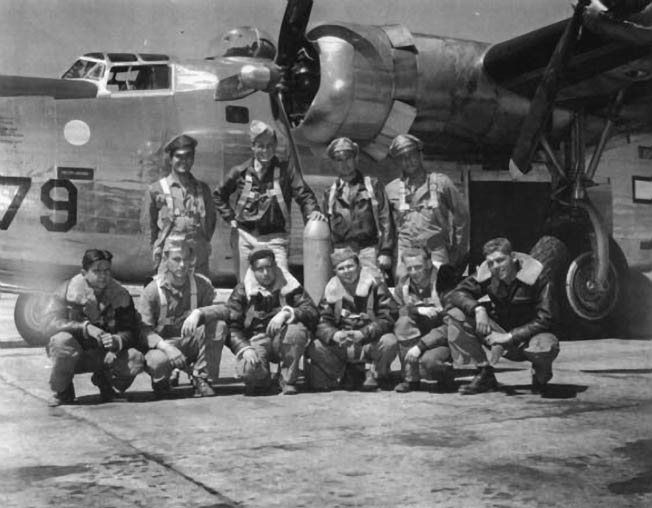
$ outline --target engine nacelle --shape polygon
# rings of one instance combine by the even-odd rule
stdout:
[[[323,144],[338,136],[348,136],[360,142],[364,151],[376,159],[384,157],[391,139],[398,134],[410,131],[424,140],[426,152],[431,156],[459,160],[476,160],[510,152],[523,120],[529,109],[529,100],[498,85],[485,73],[482,58],[490,45],[482,43],[422,35],[413,35],[404,26],[368,26],[349,24],[316,26],[308,35],[314,46],[312,60],[306,57],[304,68],[312,68],[313,90],[300,86],[294,88],[300,98],[287,105],[296,126],[296,134],[310,142]],[[563,111],[554,111],[553,127],[558,128],[568,124],[571,115]]]

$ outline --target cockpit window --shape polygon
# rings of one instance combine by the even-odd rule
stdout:
[[[121,65],[111,67],[109,79],[107,82],[107,89],[112,92],[116,92],[138,90],[161,90],[170,88],[170,69],[168,65],[147,65],[129,66]]]
[[[62,79],[84,79],[99,80],[102,78],[104,70],[104,65],[100,63],[91,60],[79,59],[63,74]]]

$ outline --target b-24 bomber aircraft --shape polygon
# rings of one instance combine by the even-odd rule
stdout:
[[[0,75],[0,290],[19,293],[14,318],[21,335],[30,343],[43,342],[38,313],[44,293],[77,270],[82,251],[91,246],[113,250],[115,277],[125,282],[140,283],[152,274],[147,213],[143,208],[147,186],[166,174],[162,146],[174,135],[187,132],[199,140],[193,174],[215,187],[226,170],[250,156],[247,127],[254,117],[287,128],[280,149],[294,153],[307,181],[319,196],[335,175],[323,155],[324,146],[336,136],[350,136],[362,146],[364,170],[388,181],[398,172],[386,158],[388,144],[397,133],[410,132],[423,139],[430,167],[449,168],[467,196],[472,213],[472,264],[480,261],[480,245],[489,235],[508,235],[519,250],[528,250],[544,233],[563,245],[568,255],[561,268],[559,289],[568,325],[587,325],[594,333],[614,321],[626,289],[627,262],[603,218],[612,212],[608,185],[597,185],[596,171],[608,140],[613,136],[650,130],[652,55],[648,46],[621,39],[618,34],[585,26],[583,14],[590,1],[579,0],[572,18],[496,44],[414,33],[401,24],[374,26],[344,22],[320,24],[307,30],[313,0],[288,0],[277,46],[270,36],[252,27],[235,28],[223,37],[223,49],[196,61],[178,61],[162,54],[94,52],[83,55],[58,79]],[[214,279],[233,278],[228,225],[221,223],[214,236],[211,263]],[[644,29],[652,24],[652,9],[639,0],[601,14],[611,22]],[[302,223],[295,211],[292,260],[298,260]]]

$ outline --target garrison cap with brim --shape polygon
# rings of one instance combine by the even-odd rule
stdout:
[[[250,253],[248,259],[250,266],[253,266],[256,261],[262,259],[267,258],[271,258],[275,263],[275,256],[274,252],[270,249],[266,248],[257,249]]]
[[[344,261],[354,258],[357,261],[359,261],[358,255],[352,248],[348,247],[342,248],[337,248],[332,252],[330,256],[332,265],[334,268]]]
[[[194,150],[198,143],[196,139],[186,134],[182,134],[177,136],[172,139],[165,145],[164,150],[167,153],[171,155],[177,150],[186,148]]]
[[[333,158],[337,152],[346,151],[351,151],[357,156],[359,152],[359,147],[357,143],[346,137],[341,137],[333,140],[328,146],[326,152],[329,158]]]
[[[389,153],[391,157],[396,157],[404,153],[416,150],[421,151],[423,147],[422,141],[418,138],[409,134],[398,134],[392,141],[389,148]]]
[[[249,130],[250,140],[253,144],[260,136],[267,134],[275,138],[276,140],[276,132],[273,127],[266,123],[262,121],[258,120],[252,120],[250,126]]]

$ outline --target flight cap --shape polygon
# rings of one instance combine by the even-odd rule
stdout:
[[[418,138],[409,134],[398,134],[392,141],[389,148],[389,153],[391,157],[396,157],[404,153],[416,150],[421,151],[423,147],[422,141]]]
[[[252,120],[250,124],[249,132],[250,136],[250,140],[253,144],[260,136],[267,134],[272,136],[276,141],[277,137],[276,132],[273,127],[266,123],[262,121],[258,120]]]
[[[335,269],[340,263],[353,258],[359,263],[359,259],[357,253],[350,247],[346,247],[342,248],[336,248],[331,254],[330,258],[331,258],[332,265]]]
[[[189,149],[194,150],[198,143],[196,139],[186,134],[182,134],[172,138],[165,146],[163,150],[171,156],[176,150],[185,149]]]
[[[346,137],[340,137],[331,141],[327,148],[327,154],[330,159],[334,158],[337,152],[348,151],[353,152],[356,157],[359,152],[359,147],[357,143]]]

